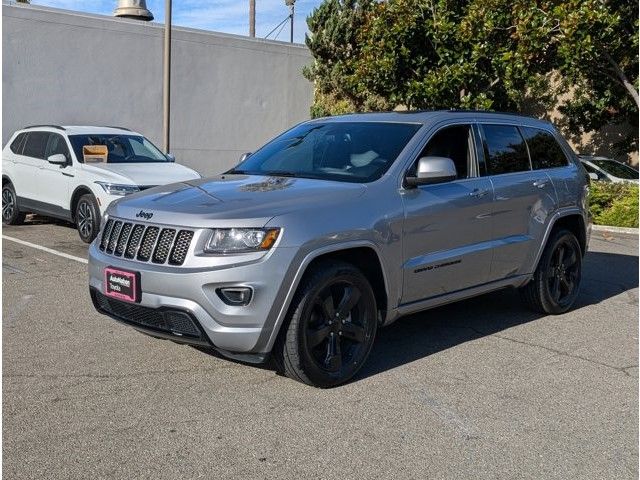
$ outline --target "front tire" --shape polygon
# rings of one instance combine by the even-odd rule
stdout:
[[[354,376],[364,363],[372,348],[377,328],[377,309],[374,293],[368,281],[359,269],[349,263],[333,261],[318,265],[305,275],[290,308],[286,330],[281,335],[274,352],[275,361],[282,373],[291,378],[309,385],[324,388],[336,386],[345,382]]]
[[[76,206],[75,217],[76,226],[81,240],[86,243],[91,243],[97,236],[100,226],[100,214],[96,199],[92,194],[84,194],[79,200]]]
[[[520,289],[521,296],[525,304],[534,311],[546,314],[561,314],[566,312],[574,305],[579,293],[581,282],[582,253],[580,245],[574,234],[567,230],[557,230],[550,238],[546,246],[532,280],[526,285]]]
[[[6,225],[19,225],[23,223],[26,215],[25,213],[19,211],[15,189],[11,183],[7,183],[2,188],[2,223]]]

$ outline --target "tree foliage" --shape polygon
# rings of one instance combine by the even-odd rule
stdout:
[[[383,110],[401,107],[410,109],[459,108],[530,111],[537,106],[542,113],[557,105],[568,117],[567,128],[574,133],[594,130],[605,124],[626,122],[637,126],[638,52],[638,5],[630,0],[414,0],[325,0],[308,19],[310,34],[307,43],[314,57],[314,64],[305,70],[305,75],[316,84],[316,96],[312,112],[314,116],[356,111]]]

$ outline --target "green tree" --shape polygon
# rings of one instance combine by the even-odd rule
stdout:
[[[307,43],[314,57],[314,63],[304,74],[317,84],[313,115],[397,108],[472,108],[502,110],[520,110],[544,112],[558,105],[569,120],[566,125],[574,133],[594,130],[606,124],[626,122],[637,125],[638,37],[637,4],[626,0],[546,0],[389,0],[384,2],[347,0],[327,0],[307,19],[311,34]],[[554,72],[560,74],[562,81],[552,82]],[[633,148],[632,142],[627,142],[626,149]]]

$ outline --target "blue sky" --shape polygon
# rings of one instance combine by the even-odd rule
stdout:
[[[243,35],[248,35],[248,18],[249,0],[173,0],[173,23],[176,25]],[[256,0],[256,33],[257,37],[263,37],[268,33],[290,13],[283,0]],[[100,14],[112,15],[117,0],[31,0],[32,4]],[[296,0],[294,28],[294,41],[303,43],[306,30],[306,18],[314,8],[318,6],[322,0]],[[164,0],[146,0],[147,6],[154,16],[154,21],[164,23]],[[288,24],[279,35],[278,40],[288,41],[289,37]]]

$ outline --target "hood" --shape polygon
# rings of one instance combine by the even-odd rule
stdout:
[[[209,228],[213,226],[224,227],[262,227],[273,217],[302,209],[324,209],[331,205],[338,204],[362,196],[367,186],[360,184],[311,179],[282,177],[239,175],[222,175],[216,177],[154,188],[127,196],[111,204],[108,213],[118,217],[132,219],[144,219],[140,212],[153,215],[147,221],[163,224]]]
[[[194,170],[179,164],[171,162],[155,162],[153,163],[111,163],[83,165],[84,169],[92,171],[100,170],[114,182],[123,181],[137,185],[147,186],[164,185],[177,182],[201,178]]]

